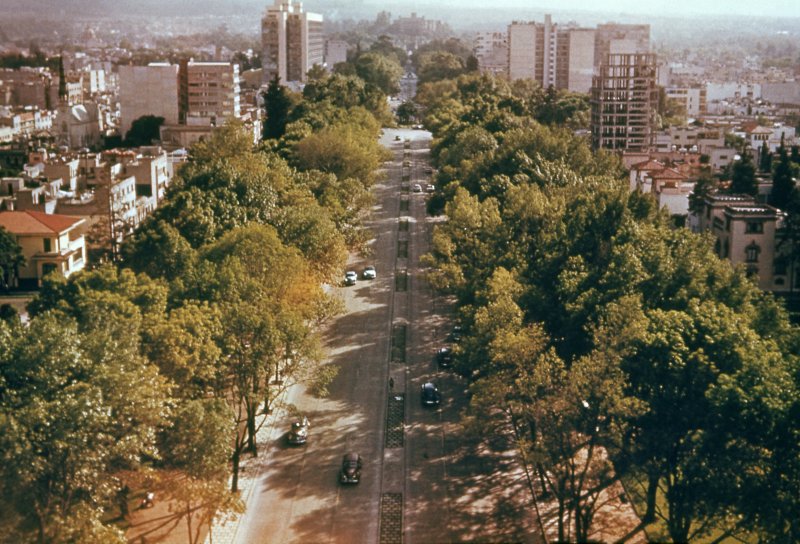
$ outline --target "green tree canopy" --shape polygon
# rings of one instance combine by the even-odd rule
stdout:
[[[399,80],[403,73],[402,66],[394,59],[378,53],[369,52],[359,56],[356,62],[356,74],[368,84],[372,84],[379,89],[386,95],[392,95],[399,92]]]
[[[14,281],[17,276],[19,267],[24,266],[26,261],[22,253],[22,249],[15,237],[4,228],[0,226],[0,279],[3,289],[7,290],[14,285]]]
[[[132,121],[131,127],[126,134],[124,142],[126,146],[135,147],[151,145],[154,140],[160,140],[160,127],[166,122],[163,116],[144,115]]]

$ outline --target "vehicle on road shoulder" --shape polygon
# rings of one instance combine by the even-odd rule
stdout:
[[[308,438],[308,432],[310,425],[307,417],[303,417],[303,418],[293,422],[290,430],[287,436],[287,440],[290,445],[302,445],[306,443]]]
[[[347,272],[346,272],[344,281],[345,285],[350,286],[354,285],[356,284],[358,275],[355,271],[349,271]]]
[[[362,277],[365,279],[375,279],[376,277],[376,270],[374,266],[370,265],[370,266],[365,267],[364,272],[363,270]]]

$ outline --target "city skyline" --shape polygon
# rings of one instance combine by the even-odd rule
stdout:
[[[706,1],[676,0],[667,4],[656,2],[640,2],[636,0],[606,0],[601,3],[588,4],[580,0],[564,0],[556,5],[545,2],[532,2],[525,0],[501,0],[491,5],[492,11],[527,12],[577,12],[599,14],[677,16],[687,15],[708,16],[737,16],[800,19],[800,4],[792,0],[768,0],[757,3],[735,0],[723,3]],[[274,0],[176,0],[168,6],[157,0],[149,0],[109,2],[105,0],[64,0],[54,7],[51,0],[5,0],[0,6],[0,12],[34,11],[46,8],[67,13],[76,10],[84,10],[88,13],[96,15],[111,13],[140,13],[144,6],[158,11],[175,10],[181,13],[184,5],[193,7],[192,12],[227,13],[233,14],[250,12],[255,9],[262,11],[273,4]],[[383,10],[400,13],[415,12],[422,15],[443,9],[486,10],[486,4],[477,0],[443,0],[436,2],[425,0],[391,0],[383,2],[375,0],[363,0],[356,2],[345,2],[341,0],[312,0],[303,2],[304,10],[335,13],[344,12]]]

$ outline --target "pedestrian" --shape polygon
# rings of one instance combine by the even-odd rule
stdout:
[[[390,377],[389,380],[389,389],[392,390],[393,390],[394,385],[394,381],[393,377]]]
[[[120,514],[122,519],[127,519],[129,514],[128,497],[130,490],[126,484],[124,487],[120,489],[117,496],[118,504],[120,510]]]

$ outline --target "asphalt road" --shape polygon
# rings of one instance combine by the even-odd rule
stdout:
[[[446,303],[431,294],[417,259],[427,251],[433,219],[425,215],[425,194],[408,190],[416,183],[427,184],[429,133],[417,130],[386,130],[382,142],[395,153],[395,160],[387,164],[385,180],[375,187],[376,202],[370,223],[375,236],[369,258],[351,258],[350,268],[360,273],[368,263],[377,266],[377,280],[359,280],[355,286],[335,288],[345,300],[347,312],[334,322],[325,336],[330,362],[341,368],[326,399],[315,398],[298,387],[290,392],[289,400],[312,421],[308,443],[300,447],[286,446],[284,433],[291,421],[280,422],[269,443],[259,445],[270,460],[260,478],[236,537],[239,543],[350,543],[535,542],[525,478],[511,451],[501,445],[490,448],[465,433],[459,423],[460,413],[467,405],[464,382],[450,372],[438,370],[434,358],[435,350],[445,342],[451,324]],[[336,482],[342,454],[357,451],[364,461],[361,484],[344,487]],[[420,384],[433,379],[444,396],[440,408],[422,408],[419,399]],[[397,408],[392,414],[402,419],[400,444],[384,442],[389,404]],[[391,350],[392,331],[405,326],[406,335],[404,360]],[[398,290],[394,275],[408,271],[407,290]],[[404,149],[404,140],[410,140],[410,149]]]

